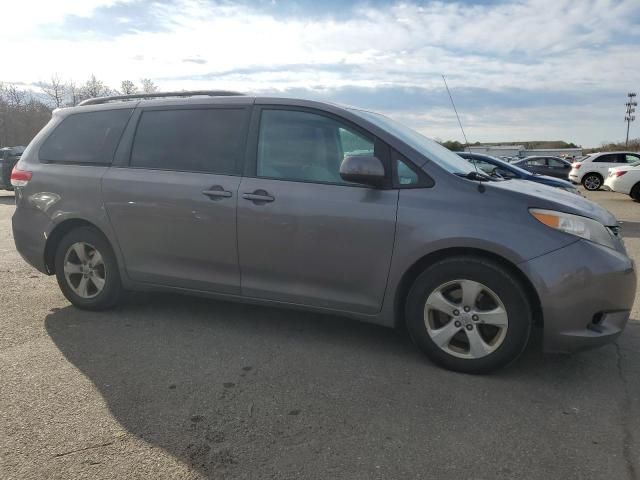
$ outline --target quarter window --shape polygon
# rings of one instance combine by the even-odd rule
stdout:
[[[235,174],[244,145],[245,109],[212,109],[201,109],[148,110],[143,112],[138,125],[131,155],[131,166],[140,168],[213,173],[220,174]]]
[[[338,121],[324,116],[306,112],[281,110],[263,110],[261,117],[257,157],[257,173],[259,177],[326,183],[349,184],[340,178],[339,169],[344,156],[359,154],[374,154],[374,141]]]
[[[40,161],[86,164],[97,164],[108,165],[112,163],[115,151],[123,131],[132,112],[132,109],[116,109],[72,114],[66,117],[54,130],[40,148],[39,157]]]

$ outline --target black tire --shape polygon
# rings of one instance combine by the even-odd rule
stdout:
[[[634,185],[631,190],[630,193],[630,197],[636,202],[640,202],[640,183]]]
[[[467,373],[487,373],[503,367],[516,360],[526,347],[532,328],[532,308],[522,285],[511,273],[496,262],[479,257],[466,256],[444,259],[427,268],[415,281],[407,297],[406,304],[406,316],[407,328],[414,343],[435,363],[450,370]],[[508,317],[508,325],[502,341],[496,349],[487,355],[479,358],[459,358],[439,347],[432,339],[428,332],[425,320],[425,305],[428,297],[442,285],[457,280],[468,280],[481,283],[497,295],[504,306]],[[463,328],[456,335],[467,334]],[[487,328],[482,326],[474,325],[478,328]]]
[[[72,230],[65,235],[58,244],[55,254],[55,272],[60,289],[68,300],[75,306],[81,309],[92,310],[102,310],[112,308],[118,304],[122,296],[123,291],[119,274],[117,261],[110,244],[101,232],[91,227],[80,227]],[[102,271],[104,279],[104,288],[92,298],[84,298],[76,293],[66,279],[64,271],[65,257],[72,246],[80,241],[91,246],[101,254],[104,267]]]
[[[589,173],[584,176],[582,180],[582,184],[585,189],[589,191],[596,191],[600,189],[603,184],[603,178],[600,174],[596,173]]]

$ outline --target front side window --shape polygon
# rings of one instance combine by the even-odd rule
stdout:
[[[527,165],[530,166],[545,166],[546,162],[546,159],[544,158],[535,158],[537,159],[532,159],[527,161]]]
[[[237,166],[244,147],[244,129],[246,115],[243,109],[210,109],[195,109],[149,110],[142,113],[136,132],[131,155],[131,166],[139,168],[224,174],[237,174]]]
[[[55,162],[108,165],[112,163],[115,150],[133,109],[115,109],[71,114],[60,123],[42,145],[39,152],[39,160],[46,162]]]
[[[417,173],[402,160],[398,159],[396,160],[397,176],[399,185],[403,186],[412,185],[416,185],[419,181],[419,177]]]
[[[548,161],[548,165],[551,167],[559,168],[563,168],[565,167],[565,163],[560,160],[552,158],[549,158]]]
[[[340,122],[321,115],[299,111],[277,110],[263,110],[261,117],[257,157],[257,176],[262,177],[298,181],[326,183],[349,184],[340,178],[339,169],[344,157],[350,155],[372,155],[374,151],[374,141]]]
[[[630,154],[626,154],[626,162],[629,164],[635,164],[639,162],[640,162],[640,156]]]

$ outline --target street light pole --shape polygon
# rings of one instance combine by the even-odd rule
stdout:
[[[635,112],[635,108],[637,106],[637,102],[635,101],[636,93],[630,92],[628,95],[629,101],[625,104],[627,108],[625,116],[625,121],[627,124],[627,132],[626,134],[625,149],[628,145],[629,135],[630,123],[635,120],[635,115],[632,114]]]

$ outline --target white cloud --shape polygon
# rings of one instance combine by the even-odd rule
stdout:
[[[37,2],[30,0],[11,3],[11,15],[22,19],[20,33],[0,29],[0,44],[12,46],[3,52],[3,64],[12,65],[10,81],[26,83],[45,80],[53,71],[81,83],[91,72],[115,87],[123,79],[156,78],[163,88],[225,88],[249,91],[300,88],[304,89],[390,86],[442,89],[440,74],[446,73],[452,89],[476,88],[494,91],[515,88],[541,93],[550,92],[625,92],[640,85],[640,53],[637,29],[640,7],[637,1],[591,0],[532,0],[474,6],[448,2],[432,2],[421,6],[410,3],[399,3],[386,8],[363,7],[342,19],[322,18],[278,17],[248,6],[219,5],[203,0],[180,0],[171,4],[151,3],[148,7],[149,17],[157,20],[153,31],[118,31],[118,26],[135,24],[122,14],[113,20],[114,33],[110,36],[60,30],[69,14],[91,18],[99,7],[123,3],[112,0]],[[591,123],[590,134],[581,134],[583,140],[593,137],[595,126]],[[198,58],[201,63],[183,62],[187,58]]]

